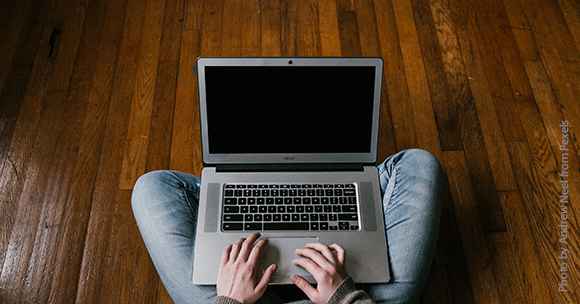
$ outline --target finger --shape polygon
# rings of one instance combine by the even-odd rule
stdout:
[[[304,246],[307,248],[311,248],[316,250],[322,254],[327,260],[333,264],[337,262],[336,261],[335,257],[330,250],[329,247],[323,244],[319,243],[309,243]]]
[[[238,260],[246,261],[248,257],[248,255],[255,241],[259,236],[259,234],[257,233],[253,233],[242,243],[240,251],[238,255]]]
[[[223,265],[227,263],[229,259],[230,253],[232,246],[231,244],[225,248],[222,254],[221,261],[221,265]]]
[[[333,249],[336,253],[337,258],[338,262],[342,265],[344,265],[345,256],[345,252],[343,248],[336,244],[332,244],[332,245],[328,246]]]
[[[277,266],[275,264],[271,264],[264,272],[262,276],[255,289],[255,292],[259,294],[261,297],[265,291],[270,281],[273,274],[276,270]]]
[[[324,274],[324,271],[314,262],[308,258],[300,258],[298,259],[292,260],[294,264],[301,267],[311,274],[315,279],[317,282],[321,280]]]
[[[261,254],[263,248],[267,241],[266,239],[262,239],[258,241],[257,241],[255,245],[252,249],[250,253],[248,258],[248,262],[253,265],[254,265],[258,262],[257,261]]]
[[[298,249],[297,248],[296,253],[300,256],[306,257],[315,262],[319,267],[323,269],[328,270],[334,266],[319,252],[313,249],[309,248],[301,248],[303,249]]]
[[[317,290],[307,281],[302,277],[298,275],[293,275],[291,278],[294,284],[305,293],[308,298],[313,302],[314,302],[317,297]]]
[[[240,250],[241,245],[244,240],[243,238],[242,238],[232,245],[232,248],[230,254],[229,261],[235,261],[238,256],[238,254]]]

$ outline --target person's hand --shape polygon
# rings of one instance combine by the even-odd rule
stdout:
[[[303,277],[296,275],[292,276],[292,280],[296,286],[302,290],[313,303],[318,304],[327,303],[336,290],[346,277],[344,270],[345,251],[339,245],[333,244],[329,246],[319,243],[309,243],[303,248],[296,250],[296,254],[301,257],[294,260],[294,264],[303,268],[313,276],[317,283],[317,288],[315,288],[307,281]]]
[[[257,262],[261,252],[267,240],[262,239],[256,242],[259,234],[255,233],[250,236],[246,239],[241,239],[237,243],[230,245],[225,248],[221,259],[217,282],[217,296],[225,296],[234,299],[241,303],[255,303],[264,293],[272,275],[276,269],[276,265],[274,264],[268,266],[259,279],[257,273]]]

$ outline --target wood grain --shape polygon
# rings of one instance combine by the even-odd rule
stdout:
[[[387,89],[388,103],[392,119],[393,132],[396,146],[397,149],[411,148],[416,146],[416,137],[412,107],[409,98],[408,88],[404,70],[398,32],[392,5],[390,1],[379,0],[374,2],[379,41],[381,48],[381,55],[384,60],[384,85]]]
[[[129,126],[126,146],[123,148],[125,152],[119,184],[120,189],[132,189],[137,178],[145,172],[147,144],[148,146],[151,124],[151,118],[156,79],[159,61],[158,61],[161,37],[165,4],[165,0],[152,0],[147,2],[141,42],[137,76],[134,90],[132,98],[132,108],[129,120]]]
[[[399,32],[400,42],[405,73],[409,90],[409,97],[412,105],[415,130],[417,144],[432,153],[437,157],[441,157],[439,142],[439,135],[433,112],[433,108],[430,96],[430,92],[425,72],[423,61],[415,59],[422,57],[417,31],[414,20],[413,8],[411,1],[393,1],[395,18]]]
[[[376,17],[372,1],[357,1],[354,8],[355,11],[361,47],[361,56],[381,57],[380,45],[376,23]],[[396,150],[393,132],[391,114],[388,105],[388,93],[387,86],[383,84],[381,91],[380,123],[379,126],[379,148],[377,161],[381,161]]]
[[[465,156],[463,151],[448,151],[443,154],[443,159],[449,178],[449,184],[457,216],[457,220],[465,253],[467,259],[471,282],[471,286],[476,303],[501,303],[499,296],[495,278],[491,266],[492,252],[489,247],[482,223],[478,214],[477,203],[475,199],[475,193],[471,185],[467,182],[469,179],[469,174]]]
[[[128,122],[131,106],[130,102],[135,82],[142,25],[144,21],[143,16],[144,8],[139,0],[130,0],[127,5],[125,21],[123,27],[122,39],[120,43],[113,82],[108,115],[105,129],[103,145],[100,152],[99,167],[91,197],[91,203],[90,216],[86,232],[83,253],[83,258],[81,263],[75,303],[102,303],[107,296],[116,290],[108,290],[103,287],[115,278],[106,275],[106,271],[111,265],[112,256],[109,256],[107,251],[110,243],[115,239],[111,235],[118,183],[124,154],[121,148],[126,140]]]

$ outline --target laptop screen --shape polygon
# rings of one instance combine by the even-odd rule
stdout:
[[[209,152],[221,154],[268,153],[368,153],[371,149],[374,86],[375,82],[375,68],[371,66],[205,66],[205,80]]]

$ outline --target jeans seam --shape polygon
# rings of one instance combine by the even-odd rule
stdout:
[[[386,209],[389,207],[394,190],[396,185],[399,168],[395,167],[393,171],[394,174],[391,175],[387,184],[383,198],[383,204]],[[384,204],[384,199],[387,198],[386,204]]]

